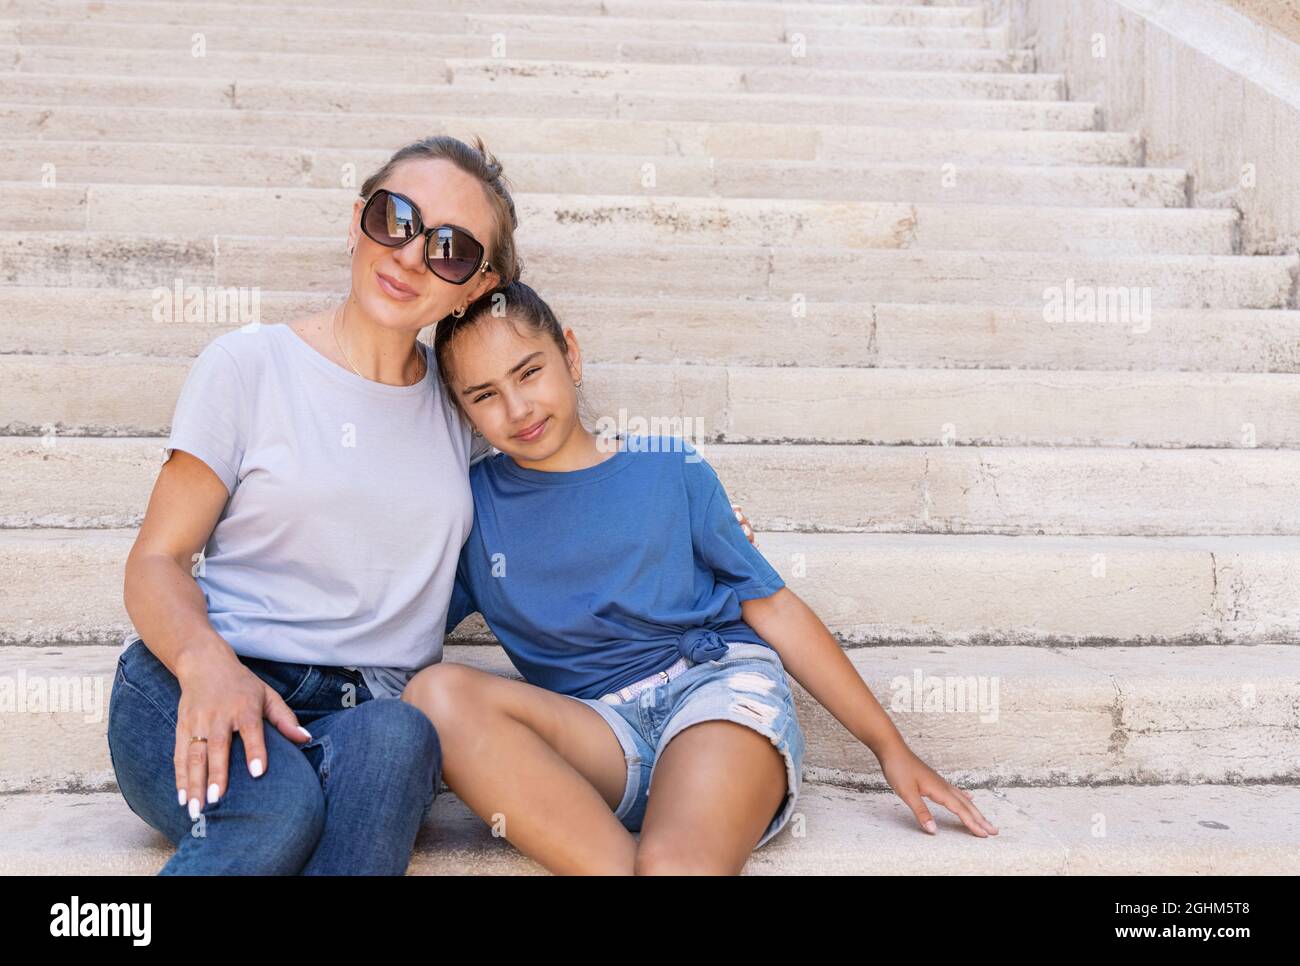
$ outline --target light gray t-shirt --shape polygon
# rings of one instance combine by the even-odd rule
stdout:
[[[194,575],[206,598],[210,623],[237,654],[280,661],[358,668],[374,697],[396,697],[416,670],[441,659],[444,630],[460,550],[471,529],[474,512],[467,467],[492,451],[444,393],[430,347],[420,342],[430,362],[423,380],[411,387],[397,387],[370,381],[328,360],[285,323],[235,329],[212,340],[190,369],[177,402],[164,458],[179,448],[204,461],[231,492]]]

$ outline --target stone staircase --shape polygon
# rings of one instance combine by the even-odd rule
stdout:
[[[178,285],[257,291],[263,323],[284,322],[343,294],[346,226],[357,184],[399,144],[434,133],[481,134],[516,187],[527,276],[584,342],[592,405],[601,414],[699,421],[702,450],[756,525],[762,551],[833,631],[918,754],[965,787],[1002,834],[982,841],[936,804],[940,835],[927,836],[883,781],[874,757],[798,688],[808,742],[802,821],[752,857],[753,873],[1277,873],[1300,868],[1300,502],[1300,311],[1296,311],[1297,256],[1244,254],[1236,211],[1191,209],[1185,171],[1144,167],[1141,135],[1107,130],[1097,105],[1069,100],[1065,77],[1036,73],[1033,51],[1012,49],[983,6],[709,0],[388,1],[386,23],[357,0],[293,3],[0,0],[0,689],[86,688],[72,704],[36,707],[24,696],[0,714],[0,873],[153,873],[171,852],[116,793],[103,731],[113,668],[128,621],[121,603],[122,565],[154,480],[175,398],[193,356],[241,318],[158,318],[155,289]],[[418,842],[412,873],[540,872],[447,792]],[[1045,321],[1047,292],[1104,294],[1117,286],[1149,296],[1150,315]],[[515,673],[476,617],[450,643],[448,659]]]

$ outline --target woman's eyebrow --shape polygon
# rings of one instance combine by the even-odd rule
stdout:
[[[525,366],[531,360],[543,354],[540,350],[532,353],[522,359],[506,373],[506,376],[510,376]],[[489,382],[469,387],[462,390],[462,395],[470,394],[479,390],[490,387],[493,384]]]

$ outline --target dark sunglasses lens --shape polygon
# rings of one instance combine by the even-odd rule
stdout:
[[[398,246],[408,241],[418,232],[420,227],[418,215],[414,208],[402,198],[381,189],[372,198],[366,209],[362,226],[368,236],[380,244]]]
[[[429,240],[427,251],[431,270],[445,280],[458,283],[470,277],[477,268],[482,254],[482,247],[469,235],[457,229],[445,226],[436,229]]]

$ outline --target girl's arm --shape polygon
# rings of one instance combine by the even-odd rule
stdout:
[[[927,797],[954,812],[972,832],[981,838],[998,831],[975,807],[968,792],[950,785],[912,752],[904,739],[826,626],[798,596],[785,587],[767,597],[742,601],[742,619],[777,651],[785,668],[837,720],[876,755],[888,784],[913,811],[923,828],[934,835],[938,829],[922,798]]]

